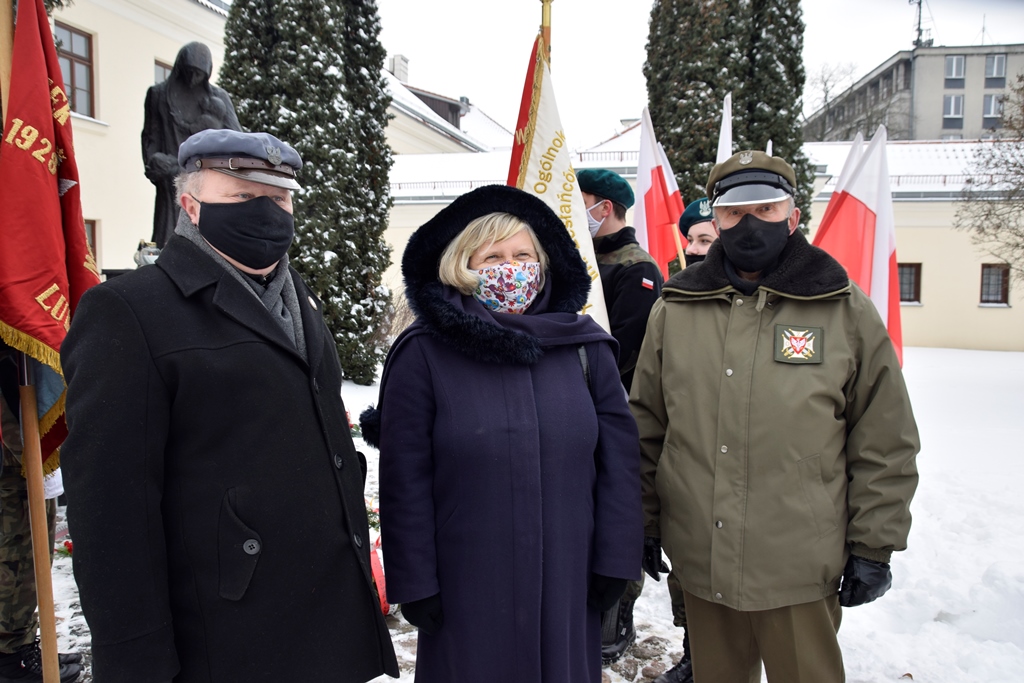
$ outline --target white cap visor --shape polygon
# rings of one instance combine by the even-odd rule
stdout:
[[[257,169],[250,169],[240,170],[225,168],[210,168],[213,170],[240,179],[290,190],[297,190],[302,187],[292,178],[283,175]]]
[[[770,185],[760,184],[747,184],[731,188],[727,190],[714,200],[713,206],[736,206],[778,202],[791,198],[791,195],[781,188]]]

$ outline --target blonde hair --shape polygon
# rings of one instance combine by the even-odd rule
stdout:
[[[528,224],[517,217],[506,213],[496,212],[485,215],[470,222],[447,246],[441,256],[439,263],[438,278],[442,283],[453,287],[463,294],[472,294],[479,282],[479,278],[475,270],[469,269],[468,264],[472,254],[481,247],[505,240],[524,230],[530,237],[537,252],[541,275],[540,288],[543,288],[545,275],[548,263],[548,256],[540,244],[534,231]]]

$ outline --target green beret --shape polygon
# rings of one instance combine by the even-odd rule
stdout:
[[[703,197],[690,203],[686,208],[679,220],[679,227],[681,232],[684,237],[688,235],[688,230],[697,223],[708,222],[712,221],[712,212],[710,203],[707,197]]]
[[[713,206],[726,205],[735,205],[777,201],[795,195],[796,179],[795,173],[790,164],[780,157],[773,157],[761,151],[741,151],[723,162],[715,165],[711,172],[706,189]]]
[[[628,182],[618,174],[606,169],[582,169],[577,172],[578,183],[581,191],[610,200],[629,209],[634,203],[634,193]]]

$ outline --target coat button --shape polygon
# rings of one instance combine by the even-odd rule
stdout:
[[[717,600],[721,600],[723,599],[723,595],[719,592],[720,593],[715,593],[715,597]]]
[[[361,537],[358,533],[354,534],[353,535],[353,541],[355,544],[357,548],[361,548],[363,543]]]
[[[343,469],[344,461],[341,455],[336,453],[333,458],[335,466],[338,470]]]
[[[736,300],[736,305],[738,306],[742,306],[744,302],[745,301],[741,298],[740,298]]]
[[[728,448],[726,445],[722,445],[721,447],[721,451],[723,454],[728,452]]]
[[[720,529],[723,528],[723,522],[721,521],[717,521],[716,523],[716,527]]]
[[[253,555],[259,553],[261,549],[261,545],[259,541],[255,539],[249,539],[243,543],[243,549],[246,554]]]
[[[728,377],[730,377],[734,374],[732,369],[730,368],[731,369],[727,369],[725,373]]]

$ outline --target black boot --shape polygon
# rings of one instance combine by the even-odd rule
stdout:
[[[602,615],[602,662],[606,665],[614,662],[621,658],[627,649],[636,639],[636,633],[633,621],[633,611],[634,601],[621,599],[618,603]]]
[[[39,643],[38,640],[11,654],[0,654],[0,683],[42,683],[43,679],[42,657]],[[58,654],[59,672],[60,683],[72,683],[78,680],[82,670],[80,663],[82,655],[75,653]]]
[[[688,636],[684,631],[684,641],[683,639],[684,653],[682,659],[673,667],[660,676],[655,679],[653,683],[694,683]]]

